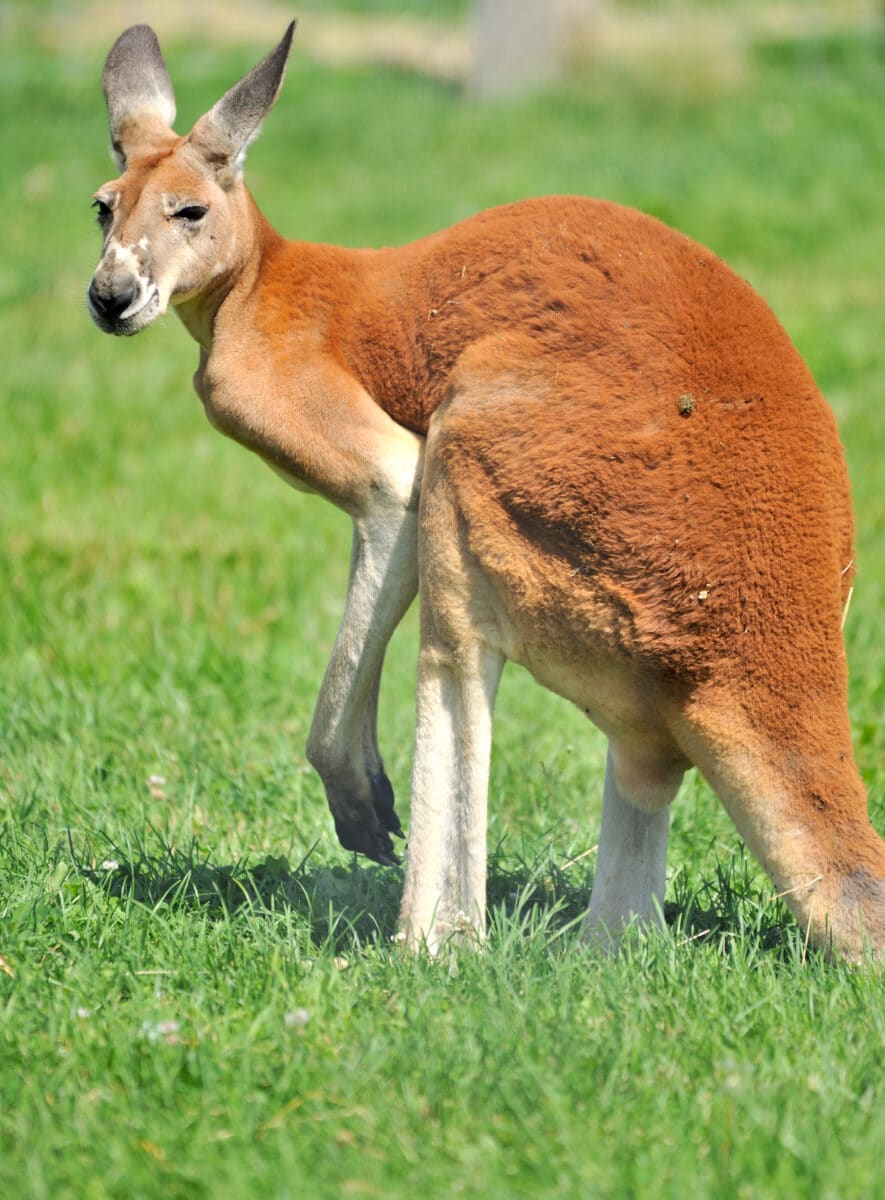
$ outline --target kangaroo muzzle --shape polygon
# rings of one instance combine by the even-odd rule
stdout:
[[[144,267],[145,255],[140,247],[133,248],[110,245],[94,274],[87,291],[87,301],[90,313],[97,326],[105,332],[127,337],[139,332],[159,314],[160,307],[158,289]]]

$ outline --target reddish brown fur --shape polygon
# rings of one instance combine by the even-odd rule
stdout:
[[[262,269],[257,306],[262,330],[283,349],[302,313],[325,337],[325,348],[399,423],[425,434],[433,411],[452,391],[470,391],[469,413],[446,424],[449,452],[483,495],[498,498],[501,522],[513,521],[567,568],[568,592],[604,588],[612,601],[612,647],[692,684],[728,669],[739,638],[742,678],[770,688],[774,708],[761,716],[766,728],[787,727],[796,716],[783,702],[782,672],[769,653],[773,633],[814,691],[845,690],[839,618],[854,568],[847,478],[833,418],[807,369],[764,302],[712,254],[647,216],[605,202],[547,198],[493,210],[407,248],[364,254],[272,241]],[[457,454],[461,424],[469,446],[463,468]]]

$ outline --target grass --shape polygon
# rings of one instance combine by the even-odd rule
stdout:
[[[189,387],[195,352],[173,319],[126,344],[103,338],[89,325],[82,296],[99,248],[88,196],[110,172],[95,58],[49,50],[27,28],[0,48],[0,185],[6,222],[0,270],[0,805],[0,1193],[34,1197],[371,1196],[868,1197],[880,1191],[885,1035],[881,979],[811,955],[705,786],[691,778],[674,810],[667,936],[634,943],[613,963],[576,948],[573,928],[591,883],[604,745],[578,714],[513,671],[501,689],[492,772],[492,934],[487,948],[450,966],[402,957],[390,947],[401,875],[354,862],[337,847],[319,783],[302,758],[311,706],[339,617],[350,533],[340,514],[286,490],[256,460],[211,432]],[[248,167],[253,192],[284,233],[360,245],[406,240],[499,200],[558,190],[607,195],[658,214],[719,251],[771,301],[812,367],[840,420],[855,491],[860,574],[847,629],[853,731],[877,826],[885,829],[884,676],[880,631],[885,575],[882,289],[882,61],[875,43],[851,39],[768,46],[753,57],[746,80],[723,91],[605,69],[536,98],[479,108],[438,83],[367,69],[332,73],[298,60]],[[408,793],[416,626],[413,612],[392,644],[382,698],[383,749],[402,805]],[[168,55],[186,125],[252,62],[252,52],[178,45]]]

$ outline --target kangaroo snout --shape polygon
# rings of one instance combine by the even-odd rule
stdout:
[[[87,297],[92,314],[99,326],[110,331],[116,323],[133,303],[139,290],[134,277],[128,277],[115,284],[99,284],[94,277],[88,288]]]
[[[130,336],[140,331],[160,313],[158,288],[150,281],[130,273],[108,272],[100,267],[94,276],[87,290],[87,304],[93,320],[102,331],[120,336]]]

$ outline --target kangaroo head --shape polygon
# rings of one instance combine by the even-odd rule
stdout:
[[[112,47],[104,67],[103,86],[109,113],[112,153],[121,174],[98,189],[93,198],[104,240],[102,255],[86,294],[90,313],[100,330],[119,335],[132,335],[142,330],[174,305],[207,293],[241,264],[249,250],[242,242],[249,223],[243,219],[248,197],[241,177],[246,150],[279,94],[295,28],[293,20],[276,49],[218,101],[183,138],[172,130],[176,100],[156,36],[147,25],[129,27]]]

